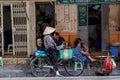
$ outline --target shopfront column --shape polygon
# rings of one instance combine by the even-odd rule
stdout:
[[[101,20],[102,33],[102,50],[108,50],[109,48],[109,5],[107,4],[102,4],[101,7],[102,12],[101,10],[101,16],[102,16],[101,18],[102,22]]]

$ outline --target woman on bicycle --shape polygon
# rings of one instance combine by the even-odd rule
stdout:
[[[55,43],[53,38],[51,34],[55,31],[55,28],[54,28],[47,26],[46,27],[43,33],[44,36],[45,34],[44,39],[44,43],[46,50],[49,54],[51,59],[52,59],[53,65],[54,68],[56,72],[56,76],[61,77],[61,76],[58,70],[58,66],[57,55],[56,43]]]
[[[74,43],[74,48],[75,46],[74,52],[74,56],[78,58],[78,62],[79,60],[83,62],[87,62],[87,68],[90,69],[90,67],[89,62],[92,61],[92,62],[96,60],[94,59],[89,55],[88,51],[85,51],[84,48],[81,47],[81,42],[80,38],[76,38],[75,42]]]

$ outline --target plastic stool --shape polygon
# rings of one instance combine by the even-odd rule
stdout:
[[[4,58],[0,57],[0,66],[4,67],[3,66],[3,59]]]
[[[75,62],[74,69],[74,71],[77,71],[79,69],[83,69],[83,64],[85,63],[81,62]]]
[[[13,51],[13,46],[14,45],[10,44],[8,46],[8,52]]]

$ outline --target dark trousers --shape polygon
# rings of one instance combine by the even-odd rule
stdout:
[[[56,70],[54,71],[58,71],[58,67],[57,54],[57,50],[53,48],[48,48],[47,51],[52,61],[54,69]]]

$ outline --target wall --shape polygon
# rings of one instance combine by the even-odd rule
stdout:
[[[56,18],[56,27],[57,31],[64,32],[77,32],[77,15],[76,17],[77,13],[77,5],[56,5],[56,10],[55,8],[56,12],[55,10],[56,16],[55,14]]]
[[[120,4],[112,4],[110,5],[109,6],[110,10],[109,17],[109,23],[110,29],[111,31],[116,30],[118,30],[120,27]]]
[[[35,33],[36,29],[36,24],[35,11],[35,3],[33,2],[27,2],[27,6],[28,20],[28,28],[27,26],[28,32],[27,31],[28,37],[28,44],[27,42],[28,46],[28,57],[32,54],[33,54],[36,43],[36,31]]]
[[[110,8],[109,19],[109,23],[110,37],[110,44],[118,42],[120,43],[120,4],[112,4],[108,7]]]

